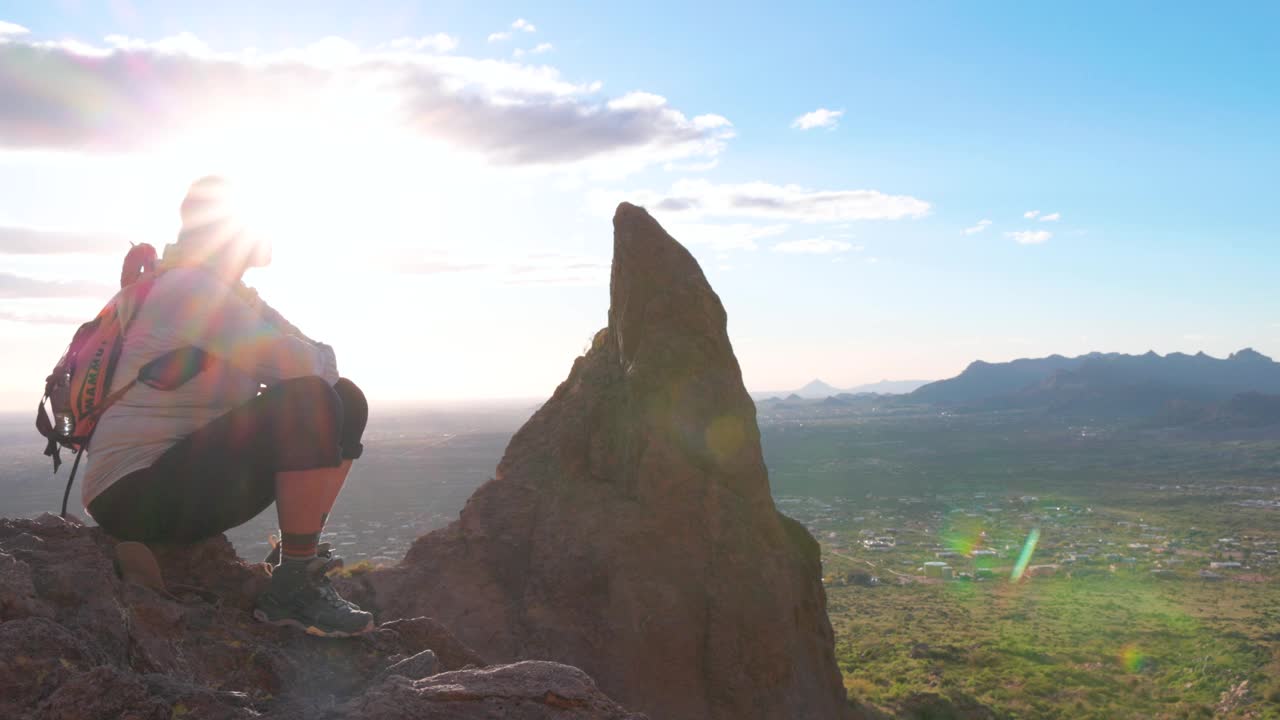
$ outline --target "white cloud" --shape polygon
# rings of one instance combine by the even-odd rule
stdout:
[[[851,190],[815,191],[796,185],[776,185],[763,182],[736,184],[717,184],[701,179],[684,179],[674,183],[669,192],[635,191],[618,198],[618,193],[608,193],[597,206],[611,210],[618,199],[628,199],[665,214],[678,214],[690,218],[713,217],[751,217],[808,222],[837,222],[859,220],[892,220],[923,217],[931,210],[928,202],[907,195],[890,195],[874,190]]]
[[[608,108],[616,110],[648,110],[657,109],[665,106],[667,102],[664,97],[652,93],[635,91],[609,101]]]
[[[552,51],[555,47],[550,43],[540,43],[531,49],[527,50],[520,48],[513,49],[512,57],[520,58],[527,54],[541,54]]]
[[[487,40],[490,43],[505,41],[511,37],[511,32],[495,32],[488,35]]]
[[[842,253],[854,249],[853,245],[847,242],[827,239],[822,237],[808,239],[787,241],[776,244],[771,249],[776,252],[798,254],[821,254]]]
[[[670,235],[685,244],[695,246],[706,246],[717,252],[727,252],[735,250],[756,250],[758,240],[783,234],[789,229],[787,224],[756,225],[747,223],[729,223],[725,224],[703,223],[671,223],[664,226]]]
[[[729,128],[733,125],[728,119],[720,115],[712,114],[704,114],[693,118],[694,125],[700,129],[707,130],[716,130]]]
[[[394,50],[405,50],[428,51],[439,53],[447,53],[456,49],[460,43],[458,38],[442,33],[413,38],[399,38],[388,43],[387,47]]]
[[[29,30],[23,26],[4,21],[0,21],[0,38],[29,34]]]
[[[40,325],[79,325],[93,318],[86,316],[76,317],[68,315],[45,313],[21,313],[5,310],[0,310],[0,321]]]
[[[0,226],[0,254],[11,255],[68,254],[74,253],[95,254],[118,254],[122,259],[129,247],[129,241],[120,236],[111,234],[63,230],[53,230],[11,226]]]
[[[376,259],[386,270],[405,275],[433,275],[466,274],[500,285],[527,286],[604,285],[608,283],[610,265],[608,261],[596,258],[556,253],[542,253],[505,257],[468,257],[447,253],[425,253],[416,248],[401,248],[385,251]]]
[[[613,100],[598,97],[600,82],[575,83],[564,79],[556,68],[438,53],[457,41],[440,35],[383,45],[369,52],[339,38],[327,38],[309,46],[270,53],[217,53],[188,32],[153,42],[117,37],[100,47],[77,42],[37,43],[11,39],[0,46],[0,148],[119,152],[151,149],[204,132],[226,137],[227,128],[312,127],[317,116],[342,120],[345,130],[366,137],[398,137],[445,145],[477,154],[494,164],[556,166],[590,162],[618,174],[675,161],[705,161],[715,158],[733,135],[732,126],[720,115],[687,116],[651,93],[633,93]],[[98,99],[92,113],[81,112],[82,89],[89,87]]]
[[[113,49],[121,51],[147,51],[167,55],[187,55],[201,57],[209,56],[213,53],[206,44],[190,32],[183,32],[159,40],[150,42],[117,34],[107,35],[103,41]],[[345,42],[335,38],[327,38],[312,45],[318,49],[333,48],[337,42]],[[349,46],[343,45],[344,51]]]
[[[1005,237],[1013,239],[1018,243],[1023,245],[1040,244],[1047,242],[1052,236],[1051,232],[1043,230],[1037,231],[1026,231],[1006,232]]]
[[[17,275],[0,271],[0,298],[10,299],[15,298],[55,298],[94,297],[109,298],[114,290],[108,285],[88,283],[76,283],[46,280]]]
[[[992,221],[988,219],[979,220],[974,226],[964,229],[963,232],[966,235],[971,235],[983,232],[992,224]]]
[[[600,259],[558,254],[529,255],[505,265],[500,270],[502,281],[506,285],[529,286],[602,286],[609,284],[610,261]]]
[[[1060,220],[1062,216],[1057,212],[1052,213],[1044,215],[1039,218],[1039,222],[1054,222]]]
[[[698,172],[706,172],[719,166],[719,158],[713,158],[707,161],[687,163],[677,163],[669,162],[663,165],[663,169],[669,172],[687,172],[691,173]]]
[[[520,30],[531,33],[536,32],[536,26],[522,18],[520,18],[511,23],[511,28],[515,30]]]
[[[829,110],[822,107],[814,111],[799,116],[791,123],[791,127],[796,129],[807,130],[815,128],[835,128],[838,123],[838,119],[844,114],[844,110]]]
[[[1040,214],[1040,210],[1031,210],[1024,213],[1023,217],[1027,219],[1034,219]]]

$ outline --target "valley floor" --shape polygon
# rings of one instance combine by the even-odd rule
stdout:
[[[901,717],[1124,718],[1280,717],[1280,514],[1270,507],[1245,505],[1229,496],[1197,499],[1194,512],[1175,501],[1172,509],[1151,502],[1141,514],[1123,506],[1091,506],[1026,496],[995,497],[980,492],[978,498],[863,498],[857,501],[779,498],[779,507],[800,517],[822,541],[830,617],[836,634],[836,651],[851,698]]]
[[[1238,439],[1029,420],[1026,416],[859,416],[784,418],[761,423],[779,510],[801,521],[822,545],[829,614],[836,636],[836,651],[851,701],[897,718],[1094,718],[1101,720],[1164,718],[1280,718],[1280,428]]]
[[[1039,718],[1116,718],[1280,717],[1280,654],[1280,588],[1274,583],[1181,583],[1138,577],[1099,576],[1083,579],[1060,577],[1020,582],[890,584],[878,587],[841,586],[829,588],[829,610],[837,638],[837,654],[851,699],[889,709],[908,705],[922,694],[940,694],[955,707],[973,701],[989,708],[996,717]]]

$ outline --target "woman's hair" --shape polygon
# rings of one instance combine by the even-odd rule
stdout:
[[[270,262],[270,243],[247,227],[235,197],[235,186],[222,176],[210,175],[201,178],[192,183],[180,206],[182,225],[175,257],[182,256],[182,263],[199,262],[229,263],[242,269],[264,265]]]
[[[182,202],[180,212],[183,228],[191,230],[233,220],[232,184],[223,177],[210,174],[193,182]]]

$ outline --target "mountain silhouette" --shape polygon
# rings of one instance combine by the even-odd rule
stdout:
[[[820,379],[815,379],[795,391],[751,392],[752,397],[760,401],[785,398],[819,400],[841,395],[852,395],[873,393],[880,394],[907,394],[930,382],[926,380],[885,380],[860,385],[850,388],[838,388]]]
[[[819,379],[814,379],[793,393],[803,398],[826,398],[843,392],[842,390]]]
[[[1224,403],[1243,393],[1280,394],[1280,364],[1248,347],[1224,359],[1212,357],[1202,352],[1192,355],[1182,353],[1129,355],[1116,353],[1092,353],[1072,358],[1059,355],[1000,363],[974,362],[956,378],[928,384],[910,394],[910,399],[940,405],[979,409],[1018,408],[1040,408],[1059,413],[1102,413],[1112,415],[1150,415],[1177,404],[1206,407]]]

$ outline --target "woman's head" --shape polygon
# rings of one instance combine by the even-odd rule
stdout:
[[[182,229],[178,244],[186,255],[199,262],[217,266],[237,276],[248,268],[265,266],[271,262],[271,243],[246,226],[241,202],[236,196],[236,189],[227,179],[217,176],[206,176],[195,181],[190,187],[180,206]]]

